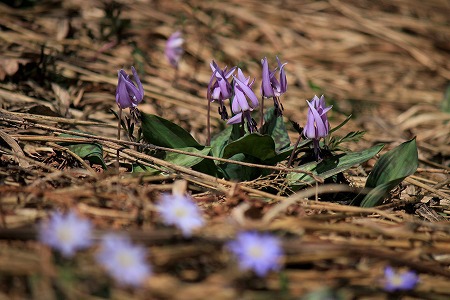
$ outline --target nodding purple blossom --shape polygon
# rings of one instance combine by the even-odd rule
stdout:
[[[255,121],[251,116],[251,111],[256,108],[259,104],[258,98],[254,93],[251,88],[255,80],[250,82],[250,75],[247,79],[240,68],[238,68],[238,73],[237,77],[234,77],[234,96],[232,100],[232,110],[235,115],[228,120],[227,124],[236,124],[243,123],[245,118],[247,121],[247,125],[249,132],[257,132],[257,125]],[[247,97],[250,101],[249,103]]]
[[[411,271],[404,272],[400,274],[395,272],[392,267],[388,266],[384,269],[385,282],[384,289],[389,292],[404,290],[410,290],[414,288],[417,284],[419,280],[419,278],[415,272]]]
[[[310,102],[307,99],[307,103],[309,107],[306,124],[303,131],[303,135],[308,138],[313,140],[314,148],[314,152],[318,160],[319,158],[319,140],[324,137],[328,136],[330,127],[326,113],[333,107],[331,106],[325,108],[325,99],[323,95],[319,99],[316,95]]]
[[[238,259],[240,268],[244,270],[250,269],[254,271],[258,276],[262,277],[266,275],[269,271],[273,270],[275,271],[281,269],[280,261],[283,255],[283,252],[278,238],[270,234],[250,231],[251,232],[245,232],[239,233],[236,239],[228,243],[227,247]]]
[[[76,251],[89,247],[92,242],[91,235],[92,227],[90,221],[79,217],[72,211],[64,215],[63,213],[57,212],[52,213],[50,219],[46,222],[41,223],[39,227],[39,240],[43,243],[61,252],[62,255],[66,257],[72,257]]]
[[[281,64],[281,63],[278,57],[276,57],[278,65],[273,71],[270,71],[268,63],[267,58],[261,59],[262,67],[262,75],[261,94],[263,98],[273,98],[275,110],[275,114],[278,116],[282,116],[283,106],[280,100],[280,96],[287,91],[287,81],[286,74],[284,70],[284,66],[288,63]],[[279,81],[275,76],[277,69],[279,72]]]
[[[137,245],[133,245],[128,237],[115,234],[107,234],[102,239],[99,253],[96,256],[97,260],[114,279],[120,284],[137,286],[143,283],[151,274],[151,267],[147,264],[146,259],[147,254],[145,248]]]
[[[233,74],[236,68],[234,67],[227,71],[227,66],[222,70],[213,60],[210,65],[213,73],[212,74],[208,85],[207,96],[208,101],[218,101],[219,105],[219,113],[221,116],[222,120],[228,119],[228,114],[226,108],[224,104],[224,100],[231,98],[233,91],[231,84],[228,80]]]
[[[116,102],[120,109],[124,109],[129,107],[133,109],[137,107],[139,103],[143,100],[144,92],[142,84],[136,71],[134,67],[131,67],[134,78],[136,82],[136,86],[132,81],[127,73],[122,69],[118,72],[118,83],[116,91]]]
[[[202,226],[204,222],[200,211],[198,207],[191,197],[183,195],[175,195],[163,194],[160,201],[157,205],[157,209],[160,214],[162,218],[164,223],[170,225],[174,225],[180,229],[185,237],[191,236],[193,230]]]
[[[184,41],[181,31],[177,31],[172,34],[168,39],[165,46],[165,55],[168,60],[173,67],[177,69],[178,67],[179,62],[184,51],[182,46]]]

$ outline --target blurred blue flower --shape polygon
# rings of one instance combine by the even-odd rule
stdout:
[[[118,83],[116,91],[116,102],[120,109],[124,109],[129,107],[133,108],[137,107],[139,103],[143,100],[144,92],[142,84],[136,71],[134,67],[131,67],[134,78],[136,82],[136,86],[124,70],[122,68],[118,73]]]
[[[269,271],[273,270],[275,271],[280,269],[280,261],[283,254],[279,239],[273,235],[251,231],[249,232],[245,232],[239,233],[236,239],[227,245],[228,249],[238,258],[239,265],[241,269],[252,269],[258,276],[262,277],[266,275]]]
[[[173,67],[177,69],[178,67],[179,62],[184,51],[182,46],[184,41],[182,37],[182,32],[178,31],[172,34],[168,39],[165,46],[165,55],[168,60]]]
[[[64,214],[57,212],[52,213],[50,220],[41,223],[39,227],[39,240],[43,243],[61,252],[63,256],[70,257],[74,255],[77,250],[83,249],[88,247],[92,244],[91,235],[92,227],[90,222],[86,219],[79,218],[72,210],[71,212]]]
[[[98,261],[115,280],[120,284],[137,286],[143,283],[151,274],[151,268],[146,261],[146,249],[137,245],[133,245],[128,237],[115,234],[107,234],[102,239],[100,250],[96,257]]]
[[[392,267],[388,266],[384,269],[385,280],[385,284],[384,289],[389,292],[404,290],[410,290],[414,288],[417,284],[419,280],[419,278],[415,272],[411,271],[404,272],[400,274],[395,272]]]
[[[208,101],[212,102],[217,100],[219,104],[219,113],[221,116],[222,120],[228,119],[228,114],[226,108],[224,104],[224,100],[231,98],[233,91],[231,84],[228,80],[233,74],[236,68],[235,66],[228,71],[226,66],[222,71],[215,62],[216,61],[212,61],[210,65],[213,73],[212,74],[208,85],[207,96]]]
[[[250,82],[250,77],[246,78],[240,68],[238,68],[238,76],[234,78],[234,96],[232,102],[232,110],[235,115],[228,120],[227,124],[236,124],[243,123],[245,118],[247,120],[247,124],[249,132],[253,132],[257,131],[256,122],[251,116],[251,111],[259,105],[258,99],[252,90],[251,87],[255,81]],[[247,97],[251,101],[249,102],[247,101]]]
[[[303,131],[303,135],[308,138],[313,140],[314,147],[314,151],[317,159],[319,159],[319,142],[320,138],[326,137],[329,133],[330,126],[327,117],[327,113],[333,106],[325,107],[325,99],[323,95],[319,99],[316,95],[310,102],[307,99],[307,103],[309,107],[308,112],[306,124]]]
[[[282,114],[283,107],[279,98],[283,94],[287,91],[287,81],[286,74],[284,70],[284,67],[287,63],[282,64],[277,56],[276,59],[279,66],[272,71],[270,71],[267,59],[266,57],[261,60],[262,68],[262,75],[261,94],[263,98],[273,98],[275,109],[275,113],[279,116],[283,115]],[[279,81],[275,76],[277,69],[279,72]]]
[[[191,236],[193,230],[202,226],[204,222],[199,209],[195,202],[190,197],[183,195],[175,195],[163,194],[160,201],[157,205],[157,209],[160,214],[162,218],[164,223],[168,225],[173,225],[179,228],[182,232],[185,237]]]

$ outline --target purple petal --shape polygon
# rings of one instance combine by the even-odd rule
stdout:
[[[237,124],[242,123],[242,113],[242,112],[235,115],[227,121],[227,123],[228,125],[233,124]]]
[[[251,101],[252,105],[251,106],[252,108],[256,108],[259,104],[258,98],[256,96],[252,90],[245,84],[241,81],[235,77],[234,78],[236,82],[245,94]]]
[[[131,67],[134,78],[136,81],[137,85],[140,95],[139,99],[142,100],[144,95],[144,90],[142,84],[138,75],[134,67],[133,66]]]
[[[273,97],[274,95],[273,89],[270,82],[269,66],[268,65],[267,58],[265,58],[261,60],[262,66],[262,82],[261,89],[263,98],[264,97]]]
[[[122,109],[124,109],[132,106],[133,105],[128,92],[125,84],[126,80],[122,72],[124,70],[120,70],[118,74],[118,85],[116,91],[116,102],[118,106]]]

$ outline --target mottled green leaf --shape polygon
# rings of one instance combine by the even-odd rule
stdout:
[[[418,164],[418,155],[416,142],[414,138],[385,153],[377,162],[368,177],[365,187],[373,189],[365,196],[360,205],[363,207],[372,207],[380,204],[387,193],[400,183],[406,177],[413,174],[417,170]],[[352,203],[357,204],[358,200],[357,200]]]
[[[264,124],[260,130],[261,134],[266,134],[272,137],[275,143],[275,150],[278,152],[290,146],[290,139],[284,122],[282,117],[278,117],[275,115],[275,111],[274,107],[270,107],[270,108],[266,110],[264,117]]]
[[[90,163],[100,165],[106,170],[106,165],[103,159],[103,152],[102,145],[97,143],[79,143],[61,142],[60,145],[66,147],[71,151],[78,155],[80,158],[88,160]],[[81,136],[65,134],[61,134],[60,137],[83,138]]]
[[[325,179],[344,171],[355,165],[360,164],[368,160],[378,153],[385,146],[381,144],[359,152],[355,152],[344,154],[335,155],[318,162],[311,162],[300,166],[296,169],[313,172],[313,174]],[[308,184],[313,183],[315,180],[308,175],[300,173],[289,173],[287,177],[290,186],[295,186],[299,187]]]
[[[171,148],[196,147],[202,147],[188,132],[178,125],[158,116],[150,114],[141,113],[142,129],[144,138],[148,143],[159,146]]]

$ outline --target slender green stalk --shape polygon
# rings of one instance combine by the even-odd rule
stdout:
[[[264,97],[261,97],[261,103],[260,118],[260,131],[263,125],[264,119]]]
[[[301,137],[302,137],[300,133],[299,136],[295,144],[292,152],[289,159],[287,167],[291,167],[291,166],[294,156],[296,150],[300,141],[301,141]]]
[[[211,138],[210,118],[211,102],[208,98],[208,103],[207,120],[207,137],[206,146],[210,146]]]
[[[117,133],[118,138],[116,139],[120,140],[121,138],[121,128],[122,112],[122,108],[119,107],[118,122],[118,135]],[[118,170],[120,166],[120,149],[117,149],[117,158],[116,162],[117,168]]]

